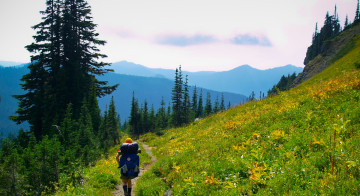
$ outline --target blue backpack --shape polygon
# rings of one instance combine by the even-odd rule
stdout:
[[[136,154],[125,154],[121,156],[119,163],[121,170],[121,175],[126,177],[133,178],[137,177],[139,174],[139,156]]]

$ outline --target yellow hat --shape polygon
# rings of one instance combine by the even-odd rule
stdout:
[[[125,141],[125,143],[132,143],[133,142],[131,138],[127,138]]]

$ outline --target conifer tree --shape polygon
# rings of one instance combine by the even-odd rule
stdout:
[[[139,127],[140,119],[139,108],[138,104],[138,100],[136,98],[135,100],[135,95],[133,91],[133,95],[131,107],[131,111],[129,119],[129,124],[131,129],[131,133],[135,135],[141,134],[140,133]]]
[[[52,125],[61,123],[65,115],[68,104],[72,104],[72,110],[74,119],[79,119],[83,100],[89,96],[92,85],[97,97],[108,94],[115,90],[116,86],[106,86],[107,82],[98,80],[95,76],[105,74],[108,70],[104,69],[105,63],[97,61],[100,59],[107,56],[100,53],[97,47],[105,44],[105,41],[97,39],[98,34],[95,30],[96,26],[92,20],[90,7],[85,0],[46,0],[46,10],[41,12],[43,16],[41,22],[33,27],[36,31],[34,38],[34,42],[26,47],[28,51],[32,53],[31,62],[29,66],[30,72],[22,78],[25,94],[15,96],[19,101],[19,108],[16,115],[10,118],[19,124],[27,120],[31,126],[31,130],[39,141],[43,135],[50,134]],[[95,126],[99,126],[97,122]]]
[[[252,92],[249,96],[248,100],[251,101],[252,101],[256,100],[254,91],[252,91]]]
[[[72,105],[70,104],[69,103],[66,112],[65,117],[59,129],[57,125],[53,125],[62,133],[59,136],[59,138],[61,142],[65,148],[66,149],[70,148],[71,145],[74,141],[75,143],[74,139],[76,135],[75,130],[75,124],[72,118]]]
[[[15,95],[13,96],[19,100],[19,109],[15,112],[19,115],[9,117],[18,124],[19,124],[25,121],[29,122],[31,130],[34,134],[38,141],[40,140],[44,134],[44,127],[43,129],[44,120],[46,120],[45,110],[43,106],[45,105],[45,100],[43,99],[45,96],[45,89],[44,89],[46,74],[45,68],[40,62],[36,62],[29,65],[30,72],[22,77],[21,81],[26,82],[22,86],[23,89],[27,91],[24,95]]]
[[[198,100],[197,89],[195,85],[193,92],[192,100],[191,105],[192,120],[194,120],[197,116],[197,112]]]
[[[40,187],[41,187],[40,177],[40,173],[37,171],[40,171],[40,165],[38,164],[37,157],[38,153],[35,151],[36,141],[34,134],[31,134],[28,146],[24,149],[21,159],[22,157],[23,163],[22,163],[23,168],[21,172],[24,174],[24,184],[26,184],[28,188],[25,189],[26,191],[36,193],[40,193],[41,191]],[[28,189],[33,189],[31,190]]]
[[[340,33],[341,31],[341,26],[339,22],[339,17],[337,11],[337,7],[335,4],[335,9],[333,17],[332,26],[333,24],[333,35],[331,36],[334,36]]]
[[[17,150],[14,143],[7,138],[5,139],[4,139],[2,143],[2,147],[0,155],[1,161],[0,184],[0,193],[3,195],[21,195],[21,191],[22,187],[21,187],[23,183],[19,174],[19,168],[21,165],[21,160],[20,158]]]
[[[159,130],[165,129],[167,127],[168,121],[166,111],[164,98],[162,96],[161,106],[158,110],[156,117],[156,128]]]
[[[89,112],[91,117],[91,123],[92,121],[94,135],[97,135],[101,122],[101,114],[96,95],[96,92],[94,82],[93,84],[90,88],[89,94],[87,99],[88,107]],[[111,110],[111,104],[110,102],[109,110]],[[113,96],[112,98],[112,103],[113,101]]]
[[[213,111],[215,113],[219,112],[220,108],[218,96],[217,95],[214,106]]]
[[[224,94],[222,93],[221,101],[220,105],[220,109],[221,111],[225,111],[225,107]]]
[[[106,105],[106,108],[104,112],[104,116],[102,118],[101,124],[98,133],[98,138],[100,138],[100,147],[105,150],[106,148],[106,146],[110,145],[108,141],[109,141],[110,133],[108,127],[108,109]]]
[[[182,107],[182,111],[181,112],[183,117],[182,118],[182,123],[188,124],[190,121],[190,112],[191,108],[189,92],[188,80],[188,76],[186,75],[184,86],[183,99]]]
[[[152,133],[155,129],[156,123],[156,119],[154,106],[153,103],[149,114],[149,129]]]
[[[142,133],[144,133],[148,132],[150,127],[149,125],[150,123],[149,124],[149,119],[148,104],[146,100],[144,102],[144,106],[142,112]]]
[[[206,102],[205,106],[204,111],[205,116],[207,116],[211,114],[213,112],[212,107],[211,100],[211,96],[209,92],[207,92]]]
[[[112,97],[110,102],[108,114],[108,126],[111,142],[112,140],[111,145],[114,145],[120,143],[119,138],[120,137],[119,132],[119,118],[116,111],[114,100],[114,98]]]
[[[50,188],[51,188],[53,192],[55,189],[55,184],[58,180],[59,167],[58,163],[60,160],[59,152],[60,153],[62,149],[59,142],[56,138],[50,139],[46,135],[43,140],[38,144],[36,150],[38,163],[40,166],[40,170],[38,171],[40,174],[40,181],[42,186]]]
[[[171,122],[171,117],[172,109],[171,111],[172,106],[171,108],[171,103],[169,103],[167,110],[167,118],[168,122],[167,123],[170,128]]]
[[[92,126],[91,117],[88,111],[87,103],[85,99],[82,107],[79,121],[79,125],[78,127],[79,131],[78,136],[78,140],[80,147],[88,146],[91,147],[95,146],[94,143],[94,136]]]
[[[349,25],[350,23],[348,19],[348,15],[346,15],[346,19],[344,25],[344,29],[346,29]]]
[[[203,106],[203,93],[201,88],[200,92],[198,104],[197,113],[196,118],[202,118],[204,113],[202,112],[204,111]]]
[[[183,84],[182,80],[181,65],[178,70],[177,68],[175,71],[175,83],[172,92],[172,104],[173,102],[172,109],[172,125],[176,127],[180,126],[182,123],[182,119],[183,95]]]
[[[354,23],[358,22],[360,18],[360,12],[359,8],[360,10],[360,5],[359,0],[358,0],[357,4],[357,8],[355,14]]]

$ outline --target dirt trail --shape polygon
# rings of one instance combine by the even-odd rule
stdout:
[[[137,180],[138,180],[140,176],[142,176],[146,171],[152,167],[152,166],[157,160],[153,155],[151,151],[151,148],[147,145],[145,143],[141,143],[141,144],[145,150],[147,154],[149,154],[151,157],[152,163],[150,164],[145,165],[142,169],[141,167],[140,170],[139,177],[138,177],[132,180],[132,191],[131,195],[135,195],[134,192]],[[122,184],[119,184],[114,187],[118,190],[112,192],[114,196],[124,196],[123,187],[122,189]]]

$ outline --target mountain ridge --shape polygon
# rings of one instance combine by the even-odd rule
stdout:
[[[278,82],[282,75],[286,75],[294,73],[294,72],[298,74],[304,69],[289,64],[284,66],[263,70],[254,68],[249,65],[243,65],[227,71],[215,72],[217,71],[206,71],[194,72],[182,71],[183,75],[188,75],[190,85],[206,88],[217,91],[223,91],[246,95],[248,95],[253,91],[259,96],[258,92],[261,91],[266,93],[274,85]],[[157,77],[173,79],[174,70],[157,68],[149,68],[145,66],[126,61],[121,61],[112,64],[110,68],[114,69],[115,73],[119,73],[129,75],[134,75],[148,77]]]

